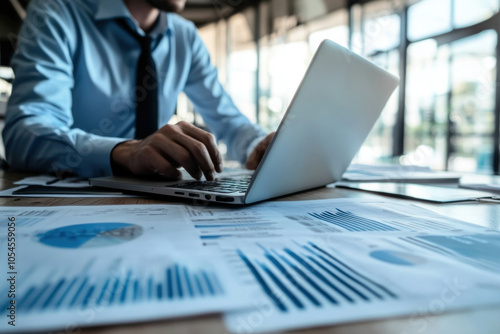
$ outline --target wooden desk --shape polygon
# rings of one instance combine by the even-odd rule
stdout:
[[[312,334],[317,333],[348,334],[368,333],[375,334],[408,334],[419,333],[434,334],[452,333],[456,334],[465,333],[500,333],[500,307],[495,307],[440,314],[429,318],[420,318],[416,320],[409,317],[404,317],[362,322],[310,329],[296,332]],[[206,333],[221,334],[227,332],[219,315],[205,316],[135,324],[88,328],[81,330],[82,333],[96,334],[133,333],[167,333],[171,334],[198,333]],[[452,218],[458,219],[491,228],[500,230],[500,204],[482,203],[452,204],[439,205],[420,202],[412,202],[418,205]],[[150,198],[23,198],[9,197],[11,198],[0,198],[0,206],[41,206],[64,205],[107,205],[130,204],[185,204],[186,202],[175,202],[171,199]],[[336,198],[380,198],[382,196],[351,190],[327,187],[290,196],[279,200],[306,200]],[[13,182],[30,175],[25,173],[0,171],[0,189],[7,189],[13,187]]]

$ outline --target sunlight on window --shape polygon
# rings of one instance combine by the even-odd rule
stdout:
[[[411,40],[416,40],[450,31],[452,29],[451,12],[451,0],[423,0],[409,7],[408,16],[408,38]]]
[[[463,27],[477,23],[485,20],[491,17],[495,13],[499,11],[500,4],[498,0],[455,0],[455,4],[454,19],[454,26],[458,28]]]

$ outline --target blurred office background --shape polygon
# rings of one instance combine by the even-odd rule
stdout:
[[[242,112],[268,130],[276,129],[317,47],[323,39],[330,39],[368,58],[401,78],[401,83],[356,158],[360,163],[378,163],[397,162],[410,165],[424,165],[439,170],[500,174],[500,71],[497,65],[497,56],[500,52],[498,37],[500,31],[499,0],[253,0],[188,0],[188,6],[183,15],[196,23],[212,57],[212,61],[219,68],[219,77]],[[0,6],[0,54],[1,60],[0,79],[0,113],[9,94],[9,84],[12,74],[8,66],[13,49],[15,34],[21,23],[28,0],[4,0]],[[177,115],[172,122],[182,119],[203,125],[184,95],[178,101]]]

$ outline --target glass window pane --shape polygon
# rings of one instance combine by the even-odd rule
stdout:
[[[399,12],[401,10],[397,2],[391,1],[375,1],[362,5],[356,5],[352,7],[353,28],[352,35],[352,42],[351,49],[355,52],[365,56],[370,56],[382,51],[388,51],[398,46],[400,42],[400,30],[401,24]]]
[[[450,82],[449,78],[450,74],[449,58],[451,54],[447,45],[438,47],[434,39],[411,44],[408,50],[408,58],[405,119],[405,156],[401,159],[408,164],[425,165],[435,169],[446,169],[446,139],[448,120]]]
[[[376,17],[366,19],[364,25],[364,34],[365,46],[364,50],[366,55],[370,55],[379,51],[389,50],[398,46],[400,41],[400,16],[396,14],[390,15],[383,15]]]
[[[351,50],[368,58],[378,65],[399,77],[399,52],[397,48],[400,42],[400,14],[402,2],[395,1],[379,0],[351,6],[352,28]],[[398,91],[396,90],[393,94],[356,157],[356,161],[360,163],[368,163],[387,162],[393,159],[393,133],[398,107]]]
[[[449,168],[458,171],[468,171],[473,167],[480,171],[492,171],[493,136],[495,116],[494,112],[496,83],[495,85],[496,67],[495,49],[497,42],[496,32],[490,30],[455,42],[451,44],[452,56],[452,92],[450,122],[451,139]]]
[[[389,100],[386,106],[363,145],[356,159],[357,163],[367,163],[388,162],[392,159],[393,129],[395,124],[398,107],[398,90],[396,90]],[[376,64],[388,70],[393,74],[398,75],[399,57],[399,50],[392,50],[394,51],[381,53],[370,59]]]
[[[348,26],[339,26],[337,27],[331,28],[311,33],[309,39],[310,46],[312,50],[316,50],[317,48],[323,40],[328,39],[333,41],[340,45],[344,46],[344,47],[348,48]]]
[[[262,82],[265,82],[267,89],[261,91],[262,95],[261,100],[261,107],[259,118],[260,123],[266,130],[275,130],[279,123],[301,80],[306,70],[311,58],[311,53],[307,41],[298,42],[294,42],[282,44],[275,40],[272,45],[261,49],[261,65],[263,68],[264,77],[261,77]]]
[[[257,51],[252,31],[255,13],[253,8],[242,12],[231,17],[228,22],[229,36],[228,44],[229,52],[227,60],[228,69],[226,75],[226,88],[228,92],[241,112],[247,116],[252,122],[256,122],[256,107],[255,103],[256,89]]]
[[[495,53],[497,38],[495,31],[487,31],[450,44],[438,46],[434,39],[411,44],[408,50],[408,66],[405,119],[405,155],[437,169],[447,168],[458,171],[492,171],[491,158],[493,150],[493,142],[496,62]]]
[[[452,44],[452,82],[453,86],[452,109],[451,119],[454,124],[454,129],[457,134],[483,134],[492,135],[494,128],[495,79],[496,71],[496,65],[495,50],[497,39],[496,33],[491,30],[467,38],[459,41]]]
[[[323,40],[328,39],[333,41],[347,48],[349,47],[349,43],[348,12],[345,10],[338,10],[334,12],[307,24],[307,29],[309,33],[308,41],[312,52],[314,53]]]
[[[499,5],[500,5],[498,0],[455,0],[454,9],[454,26],[457,28],[468,26],[477,23],[481,22],[489,18],[499,10]]]
[[[214,24],[210,24],[203,27],[198,30],[200,36],[208,50],[211,58],[214,63],[217,56],[216,48],[217,32],[217,24],[213,23]]]
[[[398,46],[400,41],[400,28],[401,24],[399,15],[400,9],[397,3],[393,1],[374,1],[363,4],[363,21],[362,26],[364,45],[364,55],[370,55],[380,51],[390,50],[391,49]]]
[[[325,2],[322,0],[294,0],[293,3],[295,12],[296,12],[299,22],[308,22],[312,20],[327,14],[327,8]]]
[[[451,0],[423,0],[411,6],[408,11],[408,37],[411,41],[416,40],[450,31],[452,27],[451,24]]]
[[[450,152],[449,166],[449,170],[461,172],[470,172],[491,173],[492,169],[492,155],[493,139],[490,137],[470,137],[466,136],[464,137],[456,137],[452,138],[452,144]]]
[[[362,25],[363,9],[361,5],[357,4],[352,6],[351,11],[352,23],[351,40],[352,38],[350,47],[352,51],[362,55],[364,54],[364,50],[362,30]]]
[[[451,119],[454,124],[454,129],[457,134],[485,134],[490,135],[493,133],[494,123],[495,83],[496,67],[495,48],[497,40],[496,33],[490,30],[477,35],[472,36],[459,41],[452,44],[452,69],[453,87],[452,110]]]

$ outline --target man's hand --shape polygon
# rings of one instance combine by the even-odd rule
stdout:
[[[272,132],[267,135],[255,148],[249,156],[246,162],[246,168],[251,170],[255,170],[258,166],[263,156],[271,141],[274,136],[275,132]]]
[[[114,168],[137,175],[144,175],[159,174],[173,180],[181,178],[181,172],[177,169],[183,166],[191,176],[199,180],[203,173],[207,180],[214,180],[216,172],[222,172],[222,159],[216,143],[215,137],[210,133],[200,129],[191,124],[182,121],[174,125],[167,124],[144,140],[131,140],[118,144],[111,153],[111,161]]]

